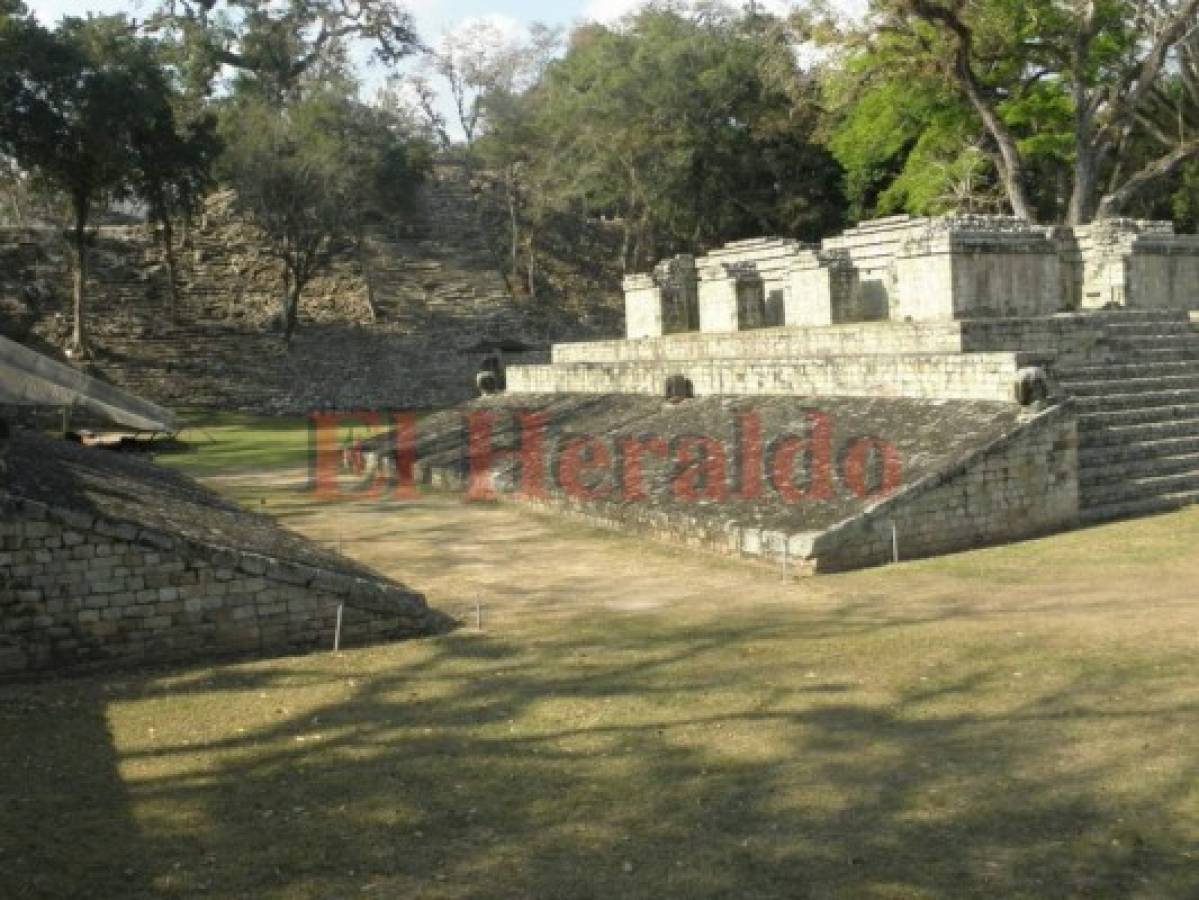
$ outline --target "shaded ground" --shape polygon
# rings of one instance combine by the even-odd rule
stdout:
[[[0,689],[0,857],[7,893],[21,896],[410,897],[432,898],[669,897],[1001,897],[1190,898],[1199,894],[1199,690],[1196,686],[1199,509],[1000,549],[815,580],[784,582],[778,573],[595,532],[514,507],[473,505],[435,494],[410,503],[329,506],[298,490],[303,471],[229,475],[210,483],[428,594],[430,603],[469,622],[454,635],[351,653]],[[483,609],[483,632],[473,629],[476,599]]]

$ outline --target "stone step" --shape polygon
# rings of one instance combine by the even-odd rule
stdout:
[[[1090,504],[1082,506],[1080,518],[1084,524],[1095,524],[1119,519],[1143,516],[1172,511],[1199,502],[1199,491],[1183,491],[1174,493],[1144,497],[1128,500]]]
[[[1155,336],[1159,335],[1174,336],[1195,336],[1194,324],[1187,319],[1179,317],[1166,320],[1156,321],[1135,320],[1131,321],[1113,321],[1103,323],[1106,330],[1117,338],[1124,338],[1128,336]]]
[[[1162,351],[1170,349],[1190,349],[1199,347],[1199,336],[1191,333],[1172,334],[1158,333],[1131,335],[1111,334],[1110,330],[1104,344],[1115,351],[1139,353],[1149,351]]]
[[[1169,475],[1187,472],[1199,472],[1199,452],[1172,455],[1150,455],[1135,459],[1097,462],[1095,456],[1084,457],[1080,452],[1080,486],[1088,487],[1115,482],[1124,482],[1132,478]]]
[[[1188,374],[1199,371],[1199,366],[1188,360],[1138,360],[1127,362],[1115,362],[1103,365],[1073,366],[1056,371],[1055,375],[1059,383],[1065,387],[1077,382],[1103,381],[1114,382],[1128,378],[1142,378]]]
[[[1116,427],[1153,423],[1199,419],[1199,403],[1175,403],[1127,409],[1105,410],[1095,412],[1079,412],[1079,431],[1093,431]]]
[[[1199,469],[1163,475],[1155,475],[1131,477],[1116,482],[1104,482],[1097,485],[1084,487],[1080,484],[1080,501],[1082,506],[1090,507],[1165,495],[1184,493],[1199,493]]]
[[[1199,417],[1188,419],[1176,419],[1118,426],[1111,426],[1094,430],[1083,429],[1080,422],[1080,441],[1082,445],[1091,448],[1126,445],[1139,442],[1163,440],[1188,437],[1199,435]]]
[[[1199,390],[1199,367],[1192,367],[1175,374],[1129,378],[1117,378],[1071,381],[1058,378],[1059,385],[1078,402],[1093,397],[1103,397],[1118,394],[1134,395],[1143,393],[1150,394],[1165,391],[1180,391]]]
[[[1136,462],[1140,460],[1199,454],[1199,430],[1195,434],[1152,440],[1136,440],[1118,444],[1091,444],[1088,439],[1081,442],[1079,452],[1080,465],[1084,468],[1123,463],[1127,461]]]
[[[1074,404],[1080,413],[1113,412],[1131,409],[1150,409],[1165,406],[1183,406],[1199,404],[1199,387],[1191,389],[1172,389],[1144,390],[1133,392],[1112,393],[1074,398]]]

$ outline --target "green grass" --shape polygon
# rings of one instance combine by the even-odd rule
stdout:
[[[437,498],[384,507],[307,505],[284,487],[274,487],[287,523],[320,539],[345,533],[349,551],[428,592],[432,603],[465,618],[482,597],[486,629],[343,653],[66,680],[0,689],[0,896],[344,898],[1195,898],[1199,893],[1199,691],[1195,685],[1199,509],[949,558],[789,584],[773,573],[554,524],[551,518]],[[292,466],[296,429],[228,422],[226,439],[188,458],[194,472],[246,472],[245,461]]]
[[[232,413],[194,413],[184,416],[184,428],[175,445],[157,455],[157,462],[195,477],[308,467],[312,452],[311,421],[302,417],[274,418]],[[362,438],[381,429],[347,421],[338,431],[339,440],[351,437]]]

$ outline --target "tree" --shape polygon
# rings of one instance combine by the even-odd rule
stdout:
[[[867,29],[848,39],[858,55],[874,55],[894,79],[943,79],[967,105],[1013,214],[1026,219],[1053,219],[1078,224],[1124,212],[1156,185],[1177,175],[1188,161],[1198,158],[1199,44],[1199,0],[1162,0],[1146,3],[1123,0],[1034,0],[1028,3],[1011,0],[876,0]]]
[[[150,29],[166,35],[177,48],[179,65],[194,93],[207,96],[222,68],[229,67],[254,83],[275,102],[292,95],[306,79],[311,81],[323,66],[342,67],[347,41],[360,39],[371,44],[375,58],[390,65],[420,48],[410,14],[393,0],[161,0],[156,14],[147,23]]]
[[[345,86],[331,83],[312,88],[306,96],[282,109],[253,94],[238,98],[225,110],[221,130],[228,146],[220,164],[224,180],[235,189],[238,209],[260,227],[270,248],[283,265],[284,281],[280,324],[285,343],[290,343],[297,325],[300,298],[305,285],[328,264],[341,236],[362,236],[372,216],[401,203],[420,177],[418,159],[401,137],[392,132],[384,120],[349,97]]]
[[[166,76],[151,61],[152,51],[122,16],[82,19],[67,18],[52,33],[29,19],[9,17],[0,22],[0,54],[10,68],[1,86],[0,105],[6,113],[0,120],[0,146],[23,170],[31,172],[46,186],[68,198],[71,210],[70,245],[73,252],[73,329],[68,350],[74,355],[86,355],[88,347],[85,313],[89,228],[94,211],[109,200],[134,194],[134,135],[143,127],[146,113],[166,102]]]
[[[497,116],[490,143],[506,146],[509,158],[519,162],[525,154],[524,197],[531,198],[530,185],[539,185],[540,202],[618,218],[625,233],[620,262],[625,272],[639,268],[653,257],[684,250],[697,251],[733,239],[775,232],[814,240],[840,224],[844,202],[840,167],[815,140],[818,122],[815,83],[797,66],[792,35],[780,20],[751,12],[737,15],[714,5],[690,12],[650,7],[618,26],[586,25],[573,32],[564,58],[552,62],[526,96],[526,121]]]
[[[213,184],[212,170],[223,145],[217,134],[216,116],[206,111],[180,127],[170,104],[161,96],[158,109],[146,109],[142,122],[133,134],[134,176],[134,191],[146,204],[150,219],[155,225],[166,265],[171,318],[175,317],[178,306],[178,275],[174,244],[174,222],[178,219],[189,222],[202,203],[205,194]]]
[[[531,25],[526,35],[516,35],[505,29],[493,18],[470,18],[444,35],[429,57],[428,65],[444,82],[454,103],[457,120],[469,151],[480,131],[489,96],[496,93],[510,94],[522,90],[538,78],[559,47],[561,39],[561,31],[536,23]]]

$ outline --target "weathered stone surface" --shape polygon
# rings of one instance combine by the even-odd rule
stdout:
[[[560,395],[493,398],[422,421],[419,476],[426,482],[463,489],[468,485],[467,433],[473,416],[487,415],[496,459],[491,482],[501,495],[548,506],[590,522],[727,553],[776,560],[785,556],[798,570],[884,562],[892,551],[872,534],[862,550],[846,550],[838,541],[821,537],[869,517],[881,503],[902,511],[937,486],[940,511],[908,535],[907,553],[922,555],[1067,527],[1078,519],[1077,448],[1073,417],[1061,407],[1029,420],[1012,404],[823,398],[708,398],[672,404],[650,397]],[[539,442],[544,460],[540,489],[529,492],[519,448],[531,446],[518,412],[540,412],[547,423]]]
[[[5,551],[0,553],[0,675],[19,675],[44,669],[100,664],[131,664],[247,652],[280,652],[331,646],[337,607],[348,607],[343,632],[346,645],[423,634],[444,626],[444,619],[429,610],[421,596],[279,528],[268,519],[241,511],[186,479],[141,461],[20,433],[14,441],[14,477],[0,494]]]
[[[1192,288],[1199,276],[1199,236],[1175,236],[1171,223],[1113,220],[1073,229],[1037,226],[1012,217],[960,216],[928,219],[901,216],[865,223],[824,241],[819,249],[776,238],[733,242],[698,259],[700,331],[707,333],[733,332],[773,325],[812,326],[871,321],[928,322],[1050,315],[1078,309],[1199,309],[1199,297]],[[638,330],[637,337],[658,336],[665,331]],[[636,275],[625,283],[630,289],[641,283]]]

